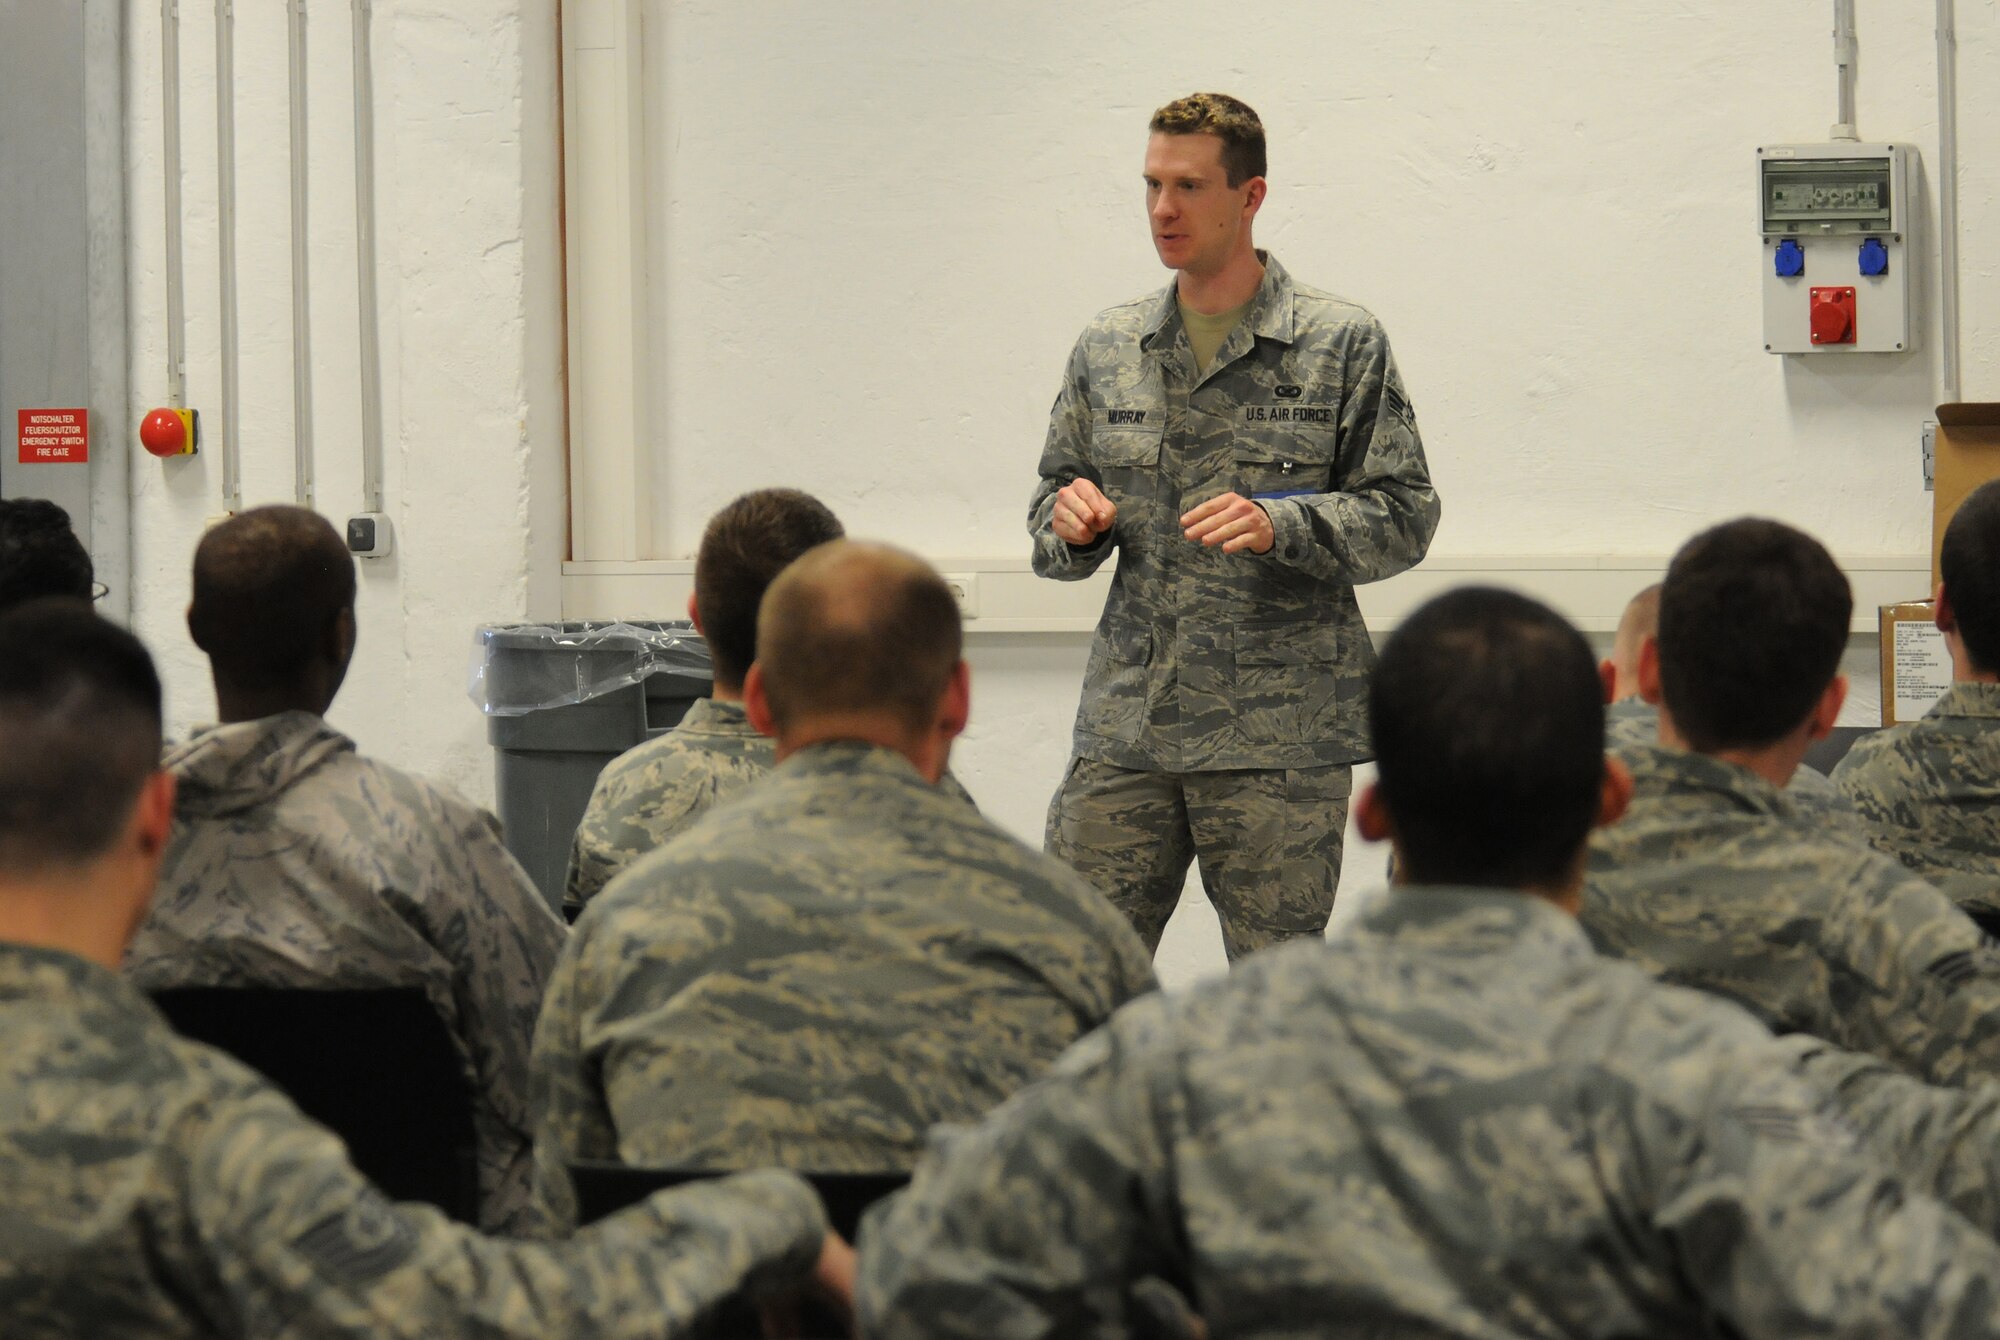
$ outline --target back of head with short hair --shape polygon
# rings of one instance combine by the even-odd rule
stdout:
[[[1988,674],[2000,670],[2000,479],[1980,486],[1963,501],[1947,527],[1940,549],[1940,578],[1957,618],[1957,630],[1974,669]]]
[[[1222,141],[1221,159],[1229,187],[1238,187],[1251,178],[1267,175],[1266,139],[1260,118],[1248,105],[1229,95],[1214,93],[1195,93],[1176,100],[1156,110],[1149,123],[1149,131],[1171,135],[1210,134]]]
[[[87,604],[65,597],[32,601],[0,615],[0,877],[30,876],[52,867],[83,865],[107,852],[116,841],[147,778],[158,770],[161,745],[161,689],[148,652],[131,634],[97,617]]]
[[[1636,673],[1640,649],[1646,638],[1657,637],[1661,583],[1655,583],[1644,588],[1632,597],[1623,611],[1614,636],[1612,660],[1621,673],[1628,676]]]
[[[73,530],[68,513],[60,506],[43,498],[0,499],[0,611],[44,596],[65,596],[86,601],[93,598],[94,571],[91,559]]]
[[[218,524],[202,538],[195,555],[189,626],[195,642],[210,658],[217,677],[244,690],[274,690],[290,686],[324,644],[337,618],[354,604],[356,581],[353,560],[340,534],[321,515],[299,507],[276,505],[252,509]]]
[[[1598,813],[1603,780],[1605,712],[1595,660],[1585,639],[1554,611],[1521,595],[1493,588],[1467,587],[1446,593],[1424,604],[1388,639],[1371,682],[1369,717],[1379,775],[1379,793],[1399,840],[1399,862],[1411,882],[1513,888],[1559,887],[1569,880]]]
[[[1834,677],[1847,641],[1853,601],[1848,581],[1823,545],[1801,531],[1769,519],[1743,518],[1714,527],[1690,539],[1674,557],[1663,584],[1657,635],[1662,694],[1677,731],[1692,749],[1705,753],[1771,745],[1802,725]]]
[[[715,514],[704,531],[696,561],[694,585],[697,610],[714,665],[715,679],[729,689],[739,688],[757,654],[757,619],[761,603],[775,576],[809,550],[844,536],[844,528],[830,510],[817,499],[797,489],[776,488],[744,493]]]
[[[810,551],[777,578],[766,595],[758,626],[757,660],[771,712],[781,731],[814,716],[859,713],[893,715],[915,730],[928,728],[962,655],[962,627],[957,602],[941,577],[920,558],[884,545],[838,541]]]

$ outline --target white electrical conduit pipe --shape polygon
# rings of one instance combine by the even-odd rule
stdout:
[[[186,408],[186,374],[182,188],[178,0],[162,0],[163,108],[163,141],[166,239],[165,278],[166,289],[168,404],[174,408]]]
[[[306,27],[305,0],[290,0],[287,6],[289,50],[291,233],[295,501],[300,507],[311,508],[314,502],[314,469],[310,342],[308,253],[307,238]]]
[[[363,512],[378,513],[383,509],[380,367],[376,262],[373,106],[369,0],[353,0],[353,62],[356,190],[362,432]]]
[[[1851,141],[1857,139],[1855,96],[1857,47],[1854,0],[1835,0],[1835,20],[1834,41],[1838,80],[1838,119],[1831,129],[1830,139]]]
[[[1937,80],[1939,111],[1939,205],[1941,317],[1940,403],[1957,403],[1962,398],[1959,311],[1960,298],[1955,8],[1954,0],[1937,0],[1936,34],[1938,67]]]
[[[237,299],[234,99],[233,0],[216,0],[218,187],[218,233],[220,270],[221,404],[217,436],[219,442],[224,513],[232,515],[242,510],[238,438],[239,325]]]

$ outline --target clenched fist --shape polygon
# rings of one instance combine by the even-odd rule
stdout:
[[[1054,533],[1067,543],[1080,547],[1089,545],[1114,525],[1117,514],[1117,507],[1088,478],[1078,478],[1062,488],[1056,495],[1051,523]]]

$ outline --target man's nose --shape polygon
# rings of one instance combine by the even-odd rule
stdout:
[[[1165,220],[1172,217],[1176,211],[1170,195],[1163,191],[1158,194],[1151,207],[1150,213],[1153,218]]]

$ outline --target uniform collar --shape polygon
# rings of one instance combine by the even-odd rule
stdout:
[[[65,950],[0,941],[0,1001],[31,1001],[56,1002],[73,1008],[90,1005],[109,1006],[122,1012],[147,1012],[152,1008],[141,993],[117,973]]]
[[[1552,953],[1567,957],[1589,957],[1595,952],[1575,917],[1538,895],[1507,889],[1412,885],[1395,887],[1361,915],[1357,927],[1363,934],[1391,938],[1402,944],[1418,944],[1452,955],[1482,955],[1510,950],[1525,942],[1539,942]]]
[[[1987,719],[2000,718],[2000,685],[1975,682],[1955,682],[1926,715],[1932,717]]]
[[[702,698],[692,702],[677,729],[716,735],[756,737],[760,734],[748,721],[747,711],[741,701],[720,701],[713,698]]]
[[[1789,817],[1793,812],[1778,788],[1746,768],[1701,753],[1651,744],[1634,744],[1618,750],[1618,756],[1633,774],[1636,801],[1702,799],[1719,808],[1733,808],[1744,812]]]
[[[1259,338],[1266,338],[1288,344],[1293,341],[1295,332],[1293,283],[1283,266],[1268,252],[1260,250],[1256,253],[1264,267],[1263,280],[1239,326]],[[1140,335],[1141,348],[1149,351],[1171,344],[1173,334],[1183,325],[1178,312],[1177,275],[1153,301]]]
[[[808,746],[789,756],[779,767],[779,773],[797,776],[864,778],[875,777],[924,784],[924,780],[907,757],[895,750],[859,741],[834,740]]]

